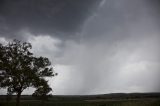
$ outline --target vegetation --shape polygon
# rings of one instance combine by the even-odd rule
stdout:
[[[32,96],[28,96],[22,95],[21,102],[22,100],[21,105],[24,106],[160,106],[160,94],[158,93],[139,94],[137,94],[137,93],[135,94],[116,94],[98,95],[89,95],[81,96],[83,95],[75,96],[53,96],[50,98],[43,104],[38,100],[35,100]],[[10,102],[6,102],[5,97],[6,96],[0,96],[0,99],[3,101],[0,101],[0,104],[3,106],[15,106],[15,103],[14,96]]]
[[[15,41],[11,42],[6,45],[4,45],[0,44],[0,88],[7,88],[8,94],[9,95],[11,95],[15,93],[17,95],[16,100],[16,106],[20,106],[19,105],[21,94],[25,88],[32,87],[36,88],[35,92],[33,94],[34,96],[47,97],[48,93],[52,90],[49,86],[47,82],[49,81],[45,80],[45,77],[51,77],[55,75],[51,66],[51,63],[48,58],[42,57],[35,57],[31,51],[30,53],[32,46],[30,43],[24,42],[23,43],[17,40],[13,40]]]

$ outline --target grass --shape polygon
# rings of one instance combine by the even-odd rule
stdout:
[[[112,94],[92,95],[76,95],[70,96],[72,95],[59,95],[53,96],[47,101],[43,102],[39,100],[37,100],[33,97],[30,95],[22,95],[21,98],[20,106],[160,106],[160,93],[132,93],[128,94],[122,93],[114,93]],[[9,102],[5,101],[8,100],[6,95],[0,95],[0,106],[15,106],[16,102],[15,103],[16,96],[14,95],[12,95],[12,100],[11,98]]]
[[[44,102],[43,102],[36,100],[22,100],[20,104],[22,106],[160,106],[160,99],[138,99],[136,100],[108,100],[104,101],[106,100],[100,101],[96,100],[92,101],[50,101],[52,100]],[[15,106],[15,101],[9,101],[11,102],[2,101],[4,102],[0,102],[0,106]]]

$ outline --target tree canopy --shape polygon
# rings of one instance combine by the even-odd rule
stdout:
[[[49,87],[48,82],[45,78],[48,77],[52,77],[56,75],[56,73],[54,73],[52,66],[51,68],[51,63],[48,58],[44,57],[38,57],[34,56],[32,52],[30,50],[32,49],[32,45],[29,43],[25,42],[21,42],[17,40],[13,40],[13,42],[11,42],[5,45],[0,44],[0,87],[3,88],[7,88],[8,95],[9,94],[17,93],[17,106],[19,105],[20,96],[24,89],[29,88],[27,87],[32,87],[36,88],[35,92],[33,94],[39,96],[37,95],[44,96],[46,95],[53,89]]]

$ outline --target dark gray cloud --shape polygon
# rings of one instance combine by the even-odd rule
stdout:
[[[84,22],[85,22],[86,18],[90,16],[91,15],[93,11],[98,5],[101,0],[50,0],[41,0],[37,1],[31,0],[1,0],[0,3],[0,35],[12,38],[16,37],[19,38],[21,33],[17,33],[17,32],[21,32],[22,30],[26,30],[32,33],[34,33],[34,35],[42,34],[47,35],[45,34],[53,35],[58,37],[67,38],[70,36],[76,35],[76,33],[80,32]]]
[[[86,24],[85,28],[83,29],[85,30],[83,34],[83,40],[93,38],[96,40],[101,39],[99,40],[107,38],[108,40],[112,42],[114,40],[120,40],[131,36],[140,37],[144,36],[142,37],[149,36],[144,34],[142,35],[136,34],[132,35],[131,31],[135,31],[135,33],[146,33],[146,31],[153,32],[158,29],[160,28],[160,20],[159,22],[160,14],[159,7],[160,3],[156,0],[151,1],[149,0],[145,0],[137,1],[139,0],[134,1],[130,0],[121,0],[118,2],[115,0],[106,0],[102,7],[100,8],[94,18],[90,20],[89,24]]]

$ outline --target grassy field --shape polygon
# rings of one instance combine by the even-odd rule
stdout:
[[[98,95],[92,96],[54,96],[47,101],[43,102],[39,100],[37,100],[30,96],[22,96],[20,105],[23,106],[160,106],[160,95],[154,94],[155,95],[149,94],[150,95],[138,94],[111,94],[109,95],[104,95],[96,96]],[[0,106],[15,106],[15,97],[13,97],[13,99],[8,102],[5,100],[5,96],[2,96],[0,99]]]
[[[141,100],[116,100],[118,101],[114,100],[116,101],[110,100],[112,101],[88,101],[90,102],[86,101],[56,101],[58,102],[48,101],[43,103],[40,101],[33,100],[32,102],[32,100],[26,101],[22,100],[24,101],[21,101],[21,106],[160,106],[160,100],[156,99],[145,99]],[[15,106],[15,101],[12,101],[8,102],[2,102],[1,101],[0,106]]]

